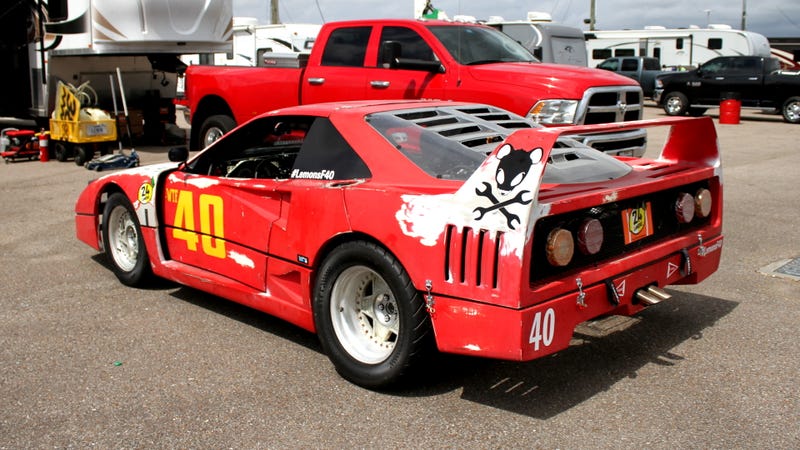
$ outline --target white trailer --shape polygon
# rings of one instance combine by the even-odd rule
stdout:
[[[98,96],[98,106],[109,111],[113,109],[109,74],[114,76],[118,67],[123,77],[127,104],[146,113],[170,107],[175,96],[178,76],[186,66],[177,57],[185,53],[224,53],[230,51],[232,28],[232,0],[211,0],[203,2],[192,0],[22,0],[15,3],[0,19],[0,57],[9,64],[9,73],[13,74],[13,94],[0,104],[0,116],[31,118],[44,125],[54,108],[57,81],[78,86],[87,81]]]
[[[233,43],[231,52],[215,54],[213,62],[216,65],[257,66],[264,65],[261,56],[265,53],[283,53],[287,54],[302,53],[310,53],[321,26],[317,24],[258,24],[257,18],[247,17],[233,17]],[[187,60],[194,62],[194,57]]]
[[[767,38],[758,33],[733,29],[726,25],[709,25],[707,29],[695,27],[674,29],[656,26],[652,26],[636,30],[608,30],[584,32],[590,67],[594,67],[607,58],[614,56],[646,56],[658,58],[662,67],[673,69],[684,69],[693,68],[717,56],[770,56],[770,46]]]
[[[490,17],[486,24],[498,29],[508,35],[528,49],[535,56],[543,62],[583,66],[588,64],[587,55],[583,32],[578,28],[568,26],[552,22],[552,16],[547,13],[531,11],[527,15],[527,20],[507,21],[499,17]]]

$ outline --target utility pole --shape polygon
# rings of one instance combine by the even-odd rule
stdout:
[[[741,30],[746,30],[746,0],[742,0],[742,9],[741,26]]]
[[[595,30],[596,16],[596,0],[591,0],[590,3],[590,20],[589,24],[590,28],[590,32]]]
[[[279,24],[280,22],[278,6],[279,0],[271,0],[270,3],[270,23],[275,24]]]

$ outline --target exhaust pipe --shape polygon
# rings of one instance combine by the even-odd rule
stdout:
[[[662,301],[670,299],[671,295],[662,289],[654,285],[652,285],[644,289],[640,289],[636,291],[635,296],[637,300],[646,306],[651,306],[661,302]]]

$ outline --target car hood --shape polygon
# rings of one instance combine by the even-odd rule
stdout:
[[[638,83],[631,79],[608,71],[584,67],[541,63],[498,63],[475,66],[468,66],[469,74],[477,80],[488,82],[497,82],[536,90],[538,92],[546,92],[550,95],[561,93],[565,97],[580,98],[588,87],[611,86],[634,86],[638,87]]]

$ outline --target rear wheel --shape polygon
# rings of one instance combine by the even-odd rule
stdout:
[[[235,128],[236,124],[235,120],[231,117],[226,115],[213,115],[206,119],[203,123],[200,130],[200,145],[204,148],[221,138],[224,134]]]
[[[678,116],[686,114],[688,107],[688,98],[681,92],[674,91],[664,95],[663,108],[666,113],[671,116]]]
[[[314,320],[323,348],[340,375],[354,383],[369,388],[382,388],[396,383],[412,371],[419,361],[426,356],[433,346],[430,320],[420,293],[415,289],[409,277],[397,260],[384,249],[372,243],[357,241],[339,246],[326,258],[319,270],[314,293]]]
[[[699,117],[703,115],[704,115],[707,110],[707,108],[692,107],[688,109],[688,114],[693,117]]]
[[[781,110],[783,117],[786,122],[796,124],[800,123],[800,97],[791,97],[785,101]]]
[[[93,152],[88,148],[84,146],[75,146],[75,156],[74,160],[76,165],[82,166],[92,158]]]
[[[108,197],[103,215],[103,226],[102,230],[104,250],[112,262],[114,273],[123,284],[131,286],[142,285],[152,277],[152,273],[146,248],[141,233],[141,228],[136,214],[130,202],[124,194],[114,193]]]
[[[62,162],[66,161],[69,156],[69,149],[66,143],[58,141],[54,145],[54,151],[55,157],[58,161]]]

